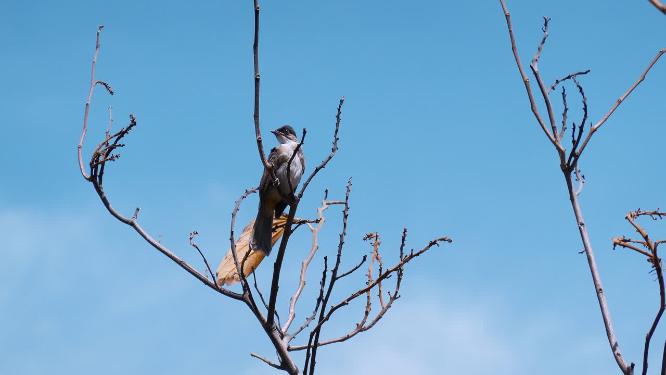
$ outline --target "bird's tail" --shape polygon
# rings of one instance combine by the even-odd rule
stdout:
[[[243,273],[245,277],[249,276],[259,265],[266,255],[261,249],[250,250],[250,243],[253,237],[254,221],[251,221],[243,230],[240,237],[236,242],[236,253],[239,264],[243,269]],[[220,263],[216,271],[217,285],[220,286],[233,284],[240,281],[240,280],[231,250],[230,248],[223,259]],[[269,231],[269,242],[271,246],[280,239],[284,231],[284,226],[287,217],[284,215],[273,220],[272,225],[272,235]]]
[[[273,222],[275,211],[275,207],[264,203],[265,202],[260,202],[259,209],[254,224],[254,230],[250,247],[254,250],[262,250],[267,257],[270,253],[272,248],[272,243],[271,238]]]

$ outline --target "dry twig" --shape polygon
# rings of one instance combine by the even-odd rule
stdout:
[[[651,341],[654,333],[666,308],[666,295],[664,278],[661,258],[658,256],[658,248],[661,243],[665,243],[665,240],[653,241],[645,229],[638,223],[638,219],[642,217],[649,217],[655,220],[666,217],[666,213],[658,210],[648,211],[638,210],[627,213],[625,218],[639,235],[641,236],[641,240],[635,240],[622,236],[613,239],[613,247],[619,246],[628,249],[632,250],[646,257],[652,268],[656,273],[659,286],[660,299],[658,311],[646,335],[644,346],[643,357],[642,375],[646,375],[648,370],[649,350]],[[666,368],[662,366],[662,373]]]

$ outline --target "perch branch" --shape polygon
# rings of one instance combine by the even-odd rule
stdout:
[[[287,334],[290,327],[294,320],[296,312],[296,305],[305,287],[307,271],[310,264],[319,249],[319,234],[325,223],[326,219],[323,214],[332,204],[337,204],[337,202],[331,202],[323,198],[321,206],[317,210],[317,225],[310,227],[312,237],[311,242],[310,251],[307,257],[302,261],[298,287],[290,299],[289,315],[282,329],[283,334]]]

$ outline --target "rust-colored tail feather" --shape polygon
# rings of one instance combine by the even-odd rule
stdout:
[[[260,250],[254,250],[250,251],[250,243],[253,237],[254,219],[245,228],[236,242],[236,251],[238,260],[243,268],[243,274],[247,277],[256,269],[265,257],[265,253]],[[240,280],[230,247],[225,256],[218,266],[216,273],[218,286],[229,285],[236,283]],[[287,216],[283,215],[273,220],[273,228],[271,241],[273,245],[280,239],[284,231],[284,225],[286,224]],[[243,262],[247,255],[247,259]]]

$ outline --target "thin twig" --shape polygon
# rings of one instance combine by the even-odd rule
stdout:
[[[331,205],[324,198],[321,205],[317,210],[317,226],[310,226],[312,237],[310,251],[307,257],[302,261],[298,287],[290,299],[289,315],[282,329],[283,334],[286,334],[294,320],[296,312],[296,305],[301,294],[305,287],[307,270],[311,262],[319,248],[319,234],[324,225],[326,219],[323,214]]]
[[[664,14],[666,15],[666,5],[664,4],[659,0],[649,0],[651,4]]]
[[[666,212],[662,212],[658,210],[648,211],[643,211],[639,209],[626,214],[625,218],[636,231],[643,239],[643,241],[632,240],[623,236],[614,238],[613,243],[614,247],[618,246],[633,250],[645,256],[646,256],[656,273],[659,286],[660,300],[659,308],[653,321],[646,335],[643,354],[643,358],[642,375],[646,375],[649,364],[649,350],[652,337],[658,326],[661,318],[666,308],[666,290],[662,266],[662,262],[658,254],[658,242],[652,241],[648,233],[636,220],[645,215],[655,220],[666,217]],[[662,366],[662,373],[664,369]]]
[[[316,300],[314,309],[311,314],[307,317],[302,325],[294,332],[285,336],[288,342],[292,340],[306,328],[310,325],[310,324],[315,318],[320,306],[322,301],[323,301],[326,283],[326,278],[328,270],[327,256],[324,256],[324,265],[322,273],[322,277],[320,283],[319,294]]]
[[[619,98],[615,102],[604,116],[596,123],[591,127],[589,132],[577,153],[579,157],[583,152],[590,140],[592,136],[600,127],[606,123],[606,122],[619,106],[634,90],[645,78],[649,72],[656,63],[666,52],[666,48],[662,48],[650,62],[644,71],[629,89]]]
[[[314,375],[318,345],[320,337],[322,325],[322,320],[329,300],[336,283],[342,256],[348,226],[349,208],[349,200],[352,184],[351,178],[347,182],[344,204],[342,212],[342,229],[339,235],[338,247],[335,264],[332,270],[327,289],[321,304],[319,315],[319,323],[313,330],[310,335],[309,366],[307,358],[304,367],[304,375],[306,370],[308,370],[309,375]]]
[[[256,142],[261,162],[265,169],[273,174],[273,167],[266,158],[263,145],[260,124],[260,80],[261,78],[259,68],[259,52],[260,10],[259,0],[254,0],[254,30],[253,53],[254,79],[255,84],[254,87],[254,123]]]
[[[284,370],[284,368],[282,365],[278,364],[275,363],[255,353],[251,353],[250,355],[255,358],[258,359],[268,365],[279,370]]]
[[[317,166],[315,168],[303,184],[297,196],[298,199],[302,198],[305,191],[312,180],[318,173],[320,170],[325,168],[329,161],[333,158],[336,153],[338,149],[339,134],[339,130],[341,122],[341,113],[345,98],[341,97],[337,109],[336,118],[336,122],[333,136],[332,147],[330,152],[328,156]]]
[[[85,105],[84,110],[83,125],[79,143],[77,147],[78,160],[81,173],[85,180],[90,180],[90,175],[86,172],[83,160],[83,145],[87,134],[89,113],[95,87],[101,81],[97,81],[95,77],[96,65],[101,45],[100,39],[100,35],[104,27],[105,26],[99,24],[96,35],[96,46],[91,65],[91,76],[88,95]],[[104,82],[102,85],[104,86],[109,94],[113,95],[115,91],[111,90],[111,86]]]
[[[204,262],[213,282],[215,281],[215,277],[212,271],[208,261],[207,259],[199,247],[194,241],[195,237],[199,234],[197,231],[192,231],[189,235],[189,242],[192,247],[196,249],[199,254]]]
[[[230,247],[236,270],[239,277],[244,294],[250,294],[251,291],[248,285],[246,277],[242,267],[243,266],[239,261],[236,249],[235,233],[235,227],[236,217],[240,209],[240,206],[244,199],[245,199],[250,195],[255,193],[259,190],[256,188],[252,188],[250,189],[246,189],[242,195],[236,201],[232,212],[230,226]],[[250,253],[249,250],[246,255]]]
[[[316,337],[316,332],[320,332],[322,327],[332,316],[338,309],[348,305],[354,300],[360,296],[365,295],[379,284],[393,275],[398,275],[397,280],[396,290],[391,294],[390,299],[387,303],[380,316],[375,317],[370,325],[366,325],[360,329],[356,329],[345,335],[337,338],[324,341],[312,340],[307,344],[290,346],[288,350],[293,351],[307,350],[314,349],[314,345],[322,346],[344,341],[372,327],[392,305],[392,300],[397,300],[399,296],[398,292],[404,266],[417,257],[428,251],[434,246],[438,246],[443,242],[449,243],[453,241],[447,237],[442,237],[432,240],[423,248],[417,251],[412,250],[409,254],[405,255],[403,251],[406,237],[406,230],[403,233],[403,242],[401,242],[401,254],[400,261],[396,264],[377,276],[373,281],[369,283],[364,287],[358,290],[339,302],[330,306],[326,312],[321,314],[317,325],[312,329],[311,337]],[[320,312],[326,308],[323,306]]]
[[[547,91],[549,93],[554,90],[557,86],[566,81],[574,78],[580,75],[584,75],[588,74],[592,70],[588,69],[587,70],[578,72],[572,73],[562,78],[556,79],[556,81],[551,85]]]
[[[513,55],[529,99],[531,109],[534,115],[546,136],[555,147],[558,147],[555,135],[550,133],[538,109],[529,79],[524,70],[520,59],[514,36],[510,14],[503,0],[499,0],[504,13],[510,39]]]

